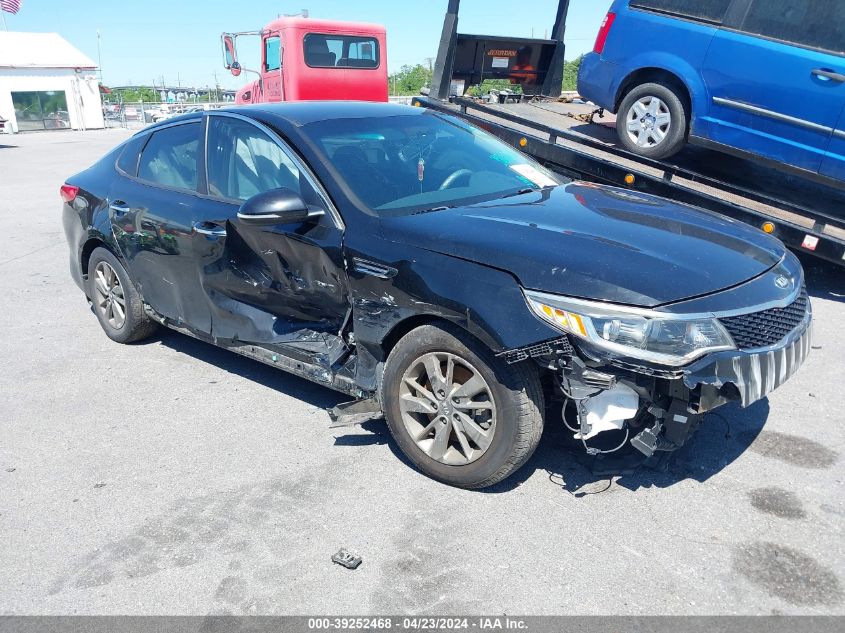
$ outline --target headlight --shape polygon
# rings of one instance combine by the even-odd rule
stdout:
[[[683,365],[707,353],[721,350],[736,349],[733,340],[717,319],[708,317],[675,315],[645,309],[617,306],[525,290],[527,300],[533,311],[541,318],[567,332],[588,340],[598,346],[631,357],[671,366]]]

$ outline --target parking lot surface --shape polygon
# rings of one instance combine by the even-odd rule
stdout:
[[[845,275],[841,269],[806,261],[815,317],[815,347],[800,373],[767,399],[744,410],[732,406],[712,413],[665,473],[646,470],[615,478],[594,474],[564,445],[560,421],[551,416],[538,452],[516,476],[482,493],[454,489],[425,478],[403,461],[382,422],[332,430],[325,409],[345,400],[344,396],[184,336],[165,331],[145,344],[122,346],[108,340],[68,273],[68,251],[61,225],[59,185],[127,136],[126,130],[0,135],[0,537],[0,614],[364,614],[845,614],[845,431],[842,402],[845,379]],[[330,562],[341,546],[363,557],[363,564],[353,572]]]

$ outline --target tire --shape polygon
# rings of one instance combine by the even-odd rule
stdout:
[[[102,247],[97,247],[91,254],[88,266],[88,295],[92,302],[92,308],[107,336],[117,342],[127,344],[147,338],[155,332],[157,325],[145,312],[141,298],[128,276],[122,264],[110,251]],[[115,278],[110,277],[109,270],[113,272]]]
[[[382,400],[390,432],[404,454],[422,472],[439,481],[462,488],[479,489],[493,485],[515,472],[528,460],[538,445],[543,430],[543,395],[536,367],[526,362],[509,365],[495,356],[483,345],[454,325],[422,325],[400,339],[387,358],[382,385]],[[447,377],[451,359],[452,379],[447,385],[437,381]],[[428,397],[408,382],[409,378],[428,392]],[[437,380],[430,379],[432,364],[438,374]],[[444,453],[443,433],[448,433],[447,445]],[[476,391],[483,382],[484,392]],[[468,405],[479,405],[478,410]]]
[[[689,114],[685,105],[675,88],[660,83],[647,83],[636,86],[625,95],[617,111],[617,133],[623,147],[636,154],[653,159],[661,159],[669,157],[680,151],[685,146],[689,124]]]

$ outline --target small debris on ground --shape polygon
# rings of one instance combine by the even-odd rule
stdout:
[[[94,488],[101,488],[106,486],[106,483],[96,483],[94,486]]]
[[[355,569],[362,563],[362,558],[347,551],[345,548],[342,548],[330,558],[332,561],[349,569]]]
[[[5,471],[10,473],[15,471],[17,469],[13,467],[9,468],[8,467]]]

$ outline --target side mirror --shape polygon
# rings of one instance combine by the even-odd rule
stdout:
[[[237,215],[240,220],[253,224],[287,224],[302,223],[311,218],[317,217],[323,214],[322,210],[310,211],[305,203],[298,194],[288,188],[280,188],[257,194],[244,202],[238,211]]]
[[[231,74],[236,77],[237,77],[241,74],[242,70],[241,66],[240,65],[237,61],[233,61],[231,65],[230,70]]]
[[[240,70],[240,65],[238,64],[234,36],[225,33],[220,37],[222,38],[224,57],[224,64],[225,68],[231,70],[235,69]]]

